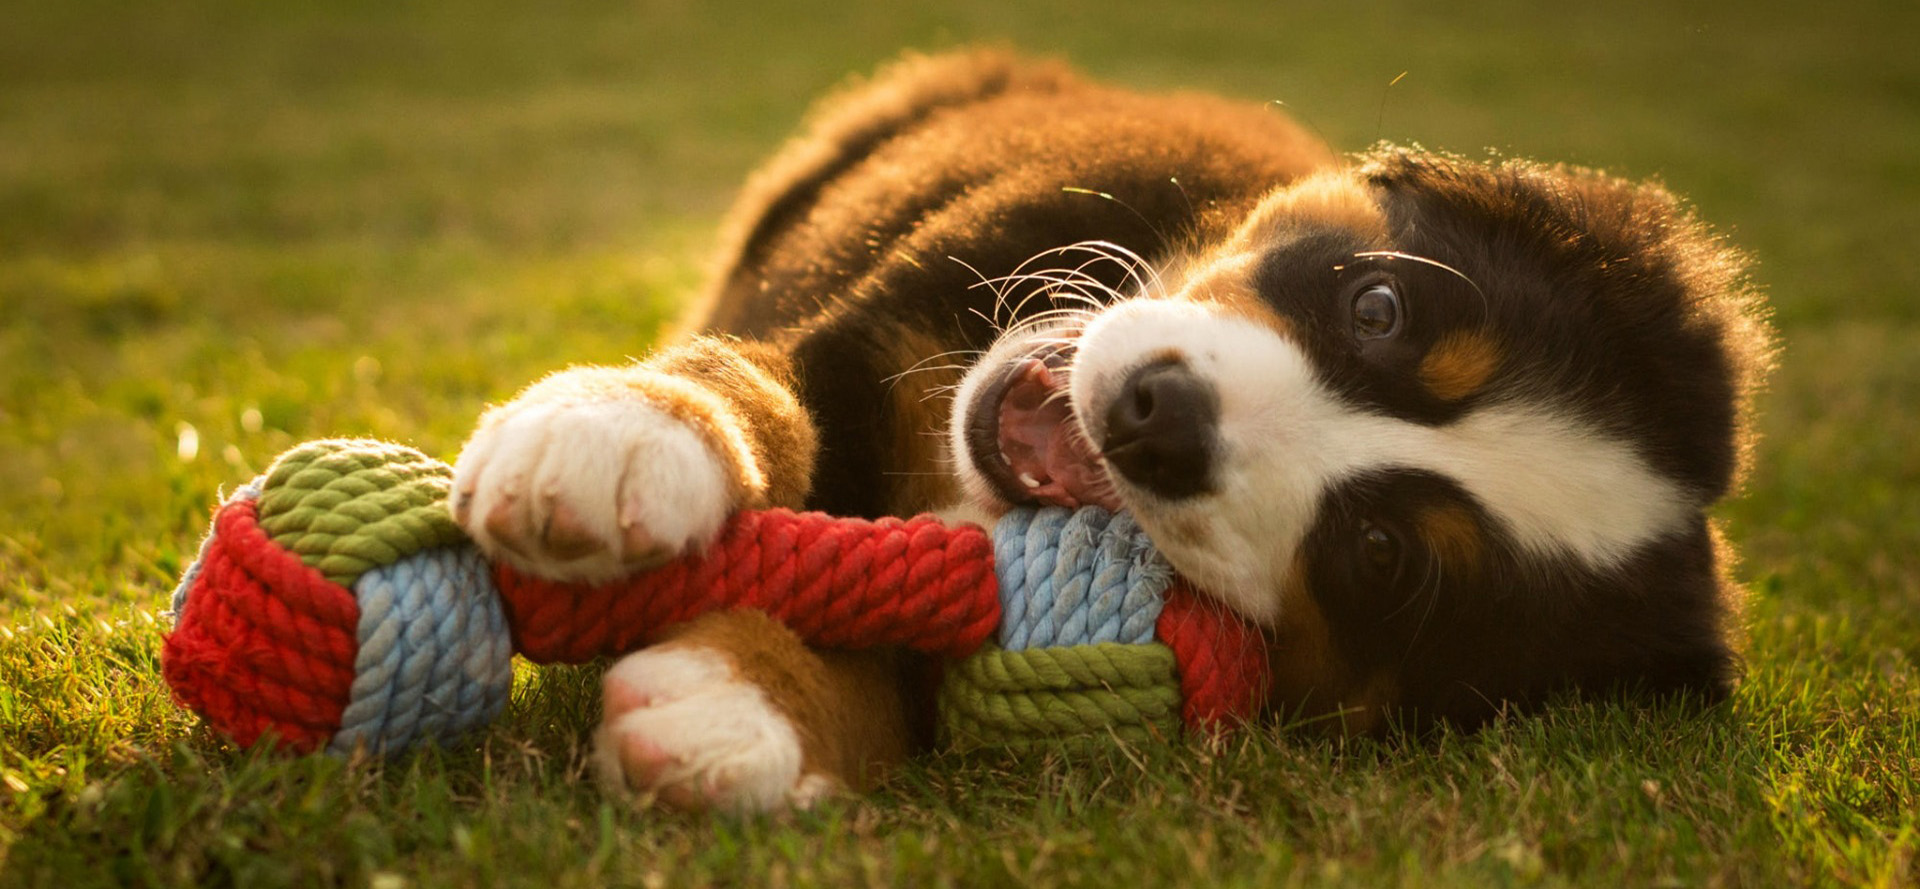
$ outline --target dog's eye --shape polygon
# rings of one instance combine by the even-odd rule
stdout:
[[[1370,521],[1361,523],[1358,529],[1358,555],[1362,572],[1374,581],[1390,581],[1397,575],[1402,555],[1402,546],[1400,540],[1390,529]]]
[[[1378,339],[1391,336],[1398,331],[1401,321],[1401,309],[1399,295],[1389,284],[1377,283],[1360,290],[1353,298],[1352,309],[1352,322],[1355,336],[1360,339]]]

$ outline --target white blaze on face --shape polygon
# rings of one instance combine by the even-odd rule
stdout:
[[[1575,558],[1596,569],[1617,565],[1644,544],[1680,528],[1695,506],[1687,491],[1653,470],[1630,445],[1572,414],[1545,403],[1511,400],[1488,403],[1441,427],[1426,426],[1346,403],[1321,384],[1307,354],[1272,327],[1204,305],[1176,300],[1134,300],[1096,317],[1081,339],[1071,393],[1093,442],[1104,440],[1103,412],[1132,369],[1154,360],[1176,355],[1217,388],[1220,402],[1214,491],[1188,500],[1167,503],[1121,482],[1122,496],[1173,564],[1193,581],[1255,620],[1274,620],[1299,547],[1312,529],[1322,494],[1334,485],[1378,469],[1422,470],[1451,480],[1474,497],[1524,551],[1544,559]]]

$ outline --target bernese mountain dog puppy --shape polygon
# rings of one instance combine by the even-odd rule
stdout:
[[[629,367],[568,367],[487,412],[457,461],[456,517],[490,555],[554,579],[608,579],[704,545],[733,510],[780,505],[861,517],[937,511],[980,520],[1022,501],[1129,509],[1183,576],[1270,635],[1275,712],[1352,732],[1447,723],[1468,727],[1557,693],[1631,691],[1717,700],[1737,677],[1731,552],[1705,511],[1738,483],[1749,446],[1747,405],[1771,358],[1772,338],[1742,260],[1667,191],[1589,170],[1383,147],[1343,159],[1270,106],[1189,94],[1144,95],[1090,83],[1061,66],[981,52],[908,59],[822,105],[804,133],[750,180],[733,213],[697,331]],[[928,665],[900,652],[812,650],[762,614],[734,611],[697,620],[610,668],[595,759],[614,789],[688,808],[773,809],[868,785],[929,741]]]

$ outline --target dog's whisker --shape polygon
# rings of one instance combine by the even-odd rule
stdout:
[[[998,298],[994,312],[996,322],[1008,309],[1007,301],[1012,287],[1025,282],[1045,285],[1039,290],[1011,306],[1012,315],[1019,316],[1034,296],[1045,295],[1053,299],[1074,299],[1088,302],[1093,308],[1100,308],[1127,297],[1126,293],[1098,278],[1088,270],[1104,262],[1114,263],[1121,268],[1124,280],[1129,280],[1143,292],[1163,289],[1157,270],[1132,250],[1109,241],[1084,241],[1042,251],[1024,261],[1009,274],[996,278],[987,278],[973,270],[983,283],[992,286]],[[1073,253],[1090,254],[1090,258],[1073,268],[1029,271],[1035,265],[1050,258],[1069,255]]]
[[[1422,264],[1444,271],[1457,277],[1468,285],[1480,297],[1484,314],[1491,315],[1490,301],[1486,293],[1477,282],[1460,270],[1446,263],[1427,257],[1400,251],[1383,251],[1366,251],[1353,254],[1354,258],[1383,258],[1404,260]]]
[[[1164,288],[1158,271],[1153,265],[1131,249],[1111,241],[1101,240],[1090,240],[1077,243],[1063,249],[1076,249],[1095,254],[1096,258],[1105,259],[1119,265],[1142,292],[1161,292]],[[1152,279],[1139,273],[1143,268]]]
[[[1027,315],[1027,304],[1042,297],[1052,301],[1057,290],[1063,286],[1077,286],[1077,282],[1063,282],[1051,276],[1034,275],[1028,279],[1046,285],[1020,298],[1020,303],[1014,304],[1014,315],[1024,320]]]
[[[883,381],[889,381],[916,371],[931,362],[954,356],[972,356],[977,358],[984,353],[976,349],[954,349],[928,355],[898,374],[888,377]]]
[[[1427,606],[1409,639],[1405,655],[1410,658],[1414,651],[1415,644],[1434,611],[1440,597],[1442,586],[1443,565],[1435,558],[1430,555],[1429,559],[1433,566],[1430,571],[1431,583],[1422,585],[1427,591]]]
[[[1139,220],[1154,237],[1165,247],[1173,243],[1164,230],[1129,203],[1107,192],[1064,185],[1061,190],[1067,193],[1097,197],[1115,204],[1125,209]]]
[[[1188,219],[1190,223],[1197,224],[1199,220],[1199,215],[1193,203],[1189,194],[1177,176],[1169,176],[1169,182],[1175,186],[1187,208]]]
[[[1084,327],[1091,314],[1084,310],[1067,308],[1052,310],[1024,319],[1018,324],[1003,331],[1003,336],[1033,333],[1042,333],[1055,328],[1077,330]],[[1071,337],[1055,336],[1051,338],[1062,343],[1070,341]]]
[[[1001,324],[994,318],[982,312],[977,307],[966,307],[965,312],[977,317],[988,324],[990,328],[996,332],[1001,332]]]
[[[1427,580],[1435,576],[1437,569],[1433,557],[1430,552],[1426,557],[1426,564],[1422,579],[1402,602],[1391,611],[1382,616],[1379,620],[1383,623],[1389,622],[1412,605],[1425,589]]]
[[[1049,393],[1041,402],[1041,407],[1045,407],[1057,404],[1065,404],[1071,407],[1071,400],[1069,394],[1064,389]]]
[[[922,363],[882,379],[881,382],[889,384],[895,384],[902,379],[913,374],[955,370],[964,370],[972,365],[968,363],[952,363],[937,365],[926,365]]]
[[[1095,314],[1089,310],[1074,306],[1063,306],[1042,311],[1026,317],[1020,324],[1020,328],[1032,327],[1037,323],[1049,323],[1060,320],[1085,320],[1090,318]]]

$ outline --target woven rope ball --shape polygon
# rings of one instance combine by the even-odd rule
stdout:
[[[321,440],[294,448],[217,508],[210,532],[173,596],[174,625],[162,652],[163,674],[178,701],[242,747],[272,740],[296,751],[392,753],[422,743],[446,743],[495,719],[508,699],[514,653],[541,663],[579,663],[640,648],[671,625],[711,611],[753,607],[783,621],[811,645],[834,647],[902,646],[951,659],[939,698],[943,737],[952,745],[1026,748],[1088,738],[1164,739],[1188,729],[1231,724],[1250,717],[1264,693],[1266,662],[1261,636],[1216,605],[1186,590],[1126,513],[1050,508],[1012,511],[990,531],[923,517],[864,520],[772,509],[736,515],[712,545],[656,569],[602,585],[554,583],[484,560],[447,513],[451,468],[405,446],[365,440]]]

